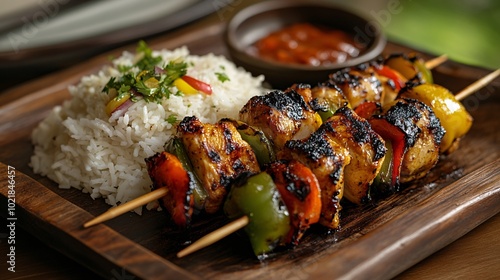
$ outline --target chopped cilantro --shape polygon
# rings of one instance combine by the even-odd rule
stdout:
[[[155,102],[160,103],[163,98],[169,98],[172,93],[173,82],[177,79],[185,75],[187,71],[187,63],[180,61],[171,61],[166,65],[160,66],[158,65],[162,60],[161,56],[153,56],[153,52],[144,41],[139,41],[137,49],[137,53],[140,58],[138,62],[132,66],[118,66],[118,70],[123,74],[121,78],[111,77],[102,91],[109,93],[109,90],[113,88],[118,92],[118,97],[131,92],[142,95],[144,99],[149,102]],[[133,72],[134,68],[138,69],[138,73]]]
[[[219,81],[223,82],[228,81],[230,80],[228,76],[225,73],[221,72],[216,72],[215,74],[217,77]]]
[[[177,121],[177,116],[173,114],[171,115],[170,115],[164,120],[171,124],[175,124]]]
[[[120,73],[125,73],[129,71],[133,66],[119,65],[117,67]]]

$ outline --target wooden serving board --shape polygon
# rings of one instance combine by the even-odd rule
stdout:
[[[119,56],[122,50],[116,50],[69,69],[37,80],[0,94],[0,171],[0,200],[2,209],[7,209],[9,180],[6,175],[8,166],[15,167],[16,223],[48,244],[108,279],[122,274],[147,279],[221,278],[234,279],[274,278],[278,279],[299,278],[389,279],[460,237],[500,211],[500,129],[500,81],[495,81],[463,102],[475,119],[472,129],[464,139],[458,151],[442,159],[428,176],[407,186],[399,193],[361,207],[346,204],[342,213],[342,229],[334,234],[318,226],[311,227],[300,245],[292,249],[277,252],[264,262],[260,262],[253,256],[249,243],[236,233],[207,248],[181,259],[176,259],[175,254],[186,245],[227,222],[223,216],[198,218],[189,232],[178,231],[169,221],[164,212],[147,211],[141,216],[130,213],[98,226],[84,229],[81,224],[109,208],[102,199],[95,200],[75,189],[66,190],[58,189],[52,181],[33,173],[28,164],[32,153],[30,133],[40,120],[56,105],[69,98],[67,86],[76,83],[83,76],[99,70],[108,60],[109,55]],[[201,29],[186,30],[148,42],[154,48],[172,48],[186,44],[193,54],[205,54],[209,52],[227,55],[222,40],[223,24],[217,23]],[[488,73],[488,70],[470,67],[449,61],[434,70],[435,82],[456,92]],[[384,52],[409,52],[409,48],[389,43]]]

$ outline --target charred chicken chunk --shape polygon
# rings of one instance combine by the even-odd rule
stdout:
[[[321,119],[317,113],[311,109],[303,97],[295,89],[289,89],[285,92],[276,90],[262,96],[253,96],[240,111],[240,119],[249,125],[259,128],[273,143],[274,148],[278,151],[282,149],[288,140],[305,138],[318,128],[321,124]]]
[[[259,165],[252,149],[248,143],[243,140],[232,122],[226,120],[222,120],[215,124],[208,124],[202,123],[195,117],[185,117],[178,126],[178,132],[196,174],[200,180],[203,187],[206,191],[208,196],[205,205],[205,212],[212,213],[218,211],[222,204],[228,189],[235,180],[241,175],[249,173],[256,173],[260,171]]]
[[[370,186],[378,173],[384,160],[386,150],[383,139],[376,133],[373,130],[368,122],[354,113],[350,108],[343,107],[325,122],[335,129],[331,132],[331,137],[333,137],[347,149],[351,157],[351,161],[345,168],[345,175],[344,196],[350,201],[357,204],[361,204],[367,202],[370,198]]]
[[[363,64],[355,68],[347,68],[343,70],[340,70],[330,75],[329,83],[335,84],[340,88],[349,101],[352,108],[354,108],[367,101],[381,102],[383,99],[383,93],[384,93],[382,85],[380,81],[377,77],[373,69],[367,64]]]
[[[320,223],[325,226],[334,229],[338,228],[339,224],[339,215],[341,208],[340,201],[343,196],[344,176],[345,168],[350,162],[351,158],[343,144],[338,142],[332,135],[334,129],[330,124],[326,123],[307,138],[300,140],[292,140],[286,143],[286,148],[280,156],[283,158],[294,159],[309,167],[317,178],[321,188],[321,197],[322,203]]]
[[[350,107],[349,101],[343,93],[341,89],[334,84],[327,82],[316,85],[311,90],[311,94],[313,99],[312,104],[312,108],[319,113],[323,120],[325,120],[333,115],[339,108],[346,107]]]
[[[398,99],[383,108],[382,118],[384,118],[390,123],[398,127],[404,134],[405,146],[406,150],[402,159],[400,175],[400,182],[403,183],[418,179],[426,175],[432,167],[434,167],[438,161],[441,141],[445,133],[444,129],[430,107],[426,105],[422,102],[414,99],[406,99]]]

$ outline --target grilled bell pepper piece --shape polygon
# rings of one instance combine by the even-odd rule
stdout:
[[[311,225],[318,222],[321,214],[321,198],[319,182],[316,177],[310,169],[298,161],[293,160],[289,161],[281,161],[273,162],[265,171],[270,174],[289,212],[291,225],[291,229],[283,241],[284,244],[290,244],[297,245],[305,232]]]
[[[386,153],[383,163],[374,181],[374,185],[380,193],[385,194],[389,194],[395,190],[392,188],[393,168],[393,152],[392,145],[391,141],[385,141]]]
[[[174,155],[167,152],[162,152],[145,159],[147,167],[148,173],[153,183],[153,188],[156,189],[164,187],[168,188],[168,193],[160,199],[160,203],[163,208],[169,212],[175,224],[182,228],[187,227],[190,223],[193,212],[193,203],[194,205],[193,194],[194,184],[195,180],[193,174],[185,170],[180,160]]]
[[[201,185],[199,180],[195,174],[194,169],[182,142],[179,138],[175,137],[170,141],[169,141],[165,147],[166,151],[174,155],[179,159],[182,164],[183,168],[192,175],[193,179],[193,193],[194,205],[195,209],[200,210],[204,209],[204,205],[207,197],[208,196],[205,190]]]
[[[357,115],[363,118],[368,120],[369,119],[373,116],[381,113],[381,107],[380,103],[372,101],[368,101],[361,104],[354,110]]]
[[[255,254],[259,259],[263,259],[282,242],[283,238],[290,232],[290,219],[289,214],[277,188],[270,175],[264,171],[255,175],[251,176],[241,185],[237,184],[232,187],[224,205],[224,212],[228,218],[233,219],[246,215],[250,218],[250,222],[244,229],[248,236]]]
[[[376,73],[389,79],[393,81],[392,82],[397,93],[405,84],[405,82],[395,70],[386,65],[382,65],[381,67],[375,67],[375,69]]]
[[[451,153],[458,147],[460,139],[469,131],[473,121],[472,117],[461,103],[455,97],[450,91],[443,87],[435,84],[421,84],[419,85],[410,85],[404,88],[400,94],[400,97],[417,99],[429,106],[440,121],[446,132],[441,142],[440,149],[441,153]]]
[[[392,192],[396,191],[399,185],[402,162],[407,148],[405,137],[405,133],[397,126],[385,119],[379,116],[377,116],[369,120],[369,122],[373,129],[385,140],[386,148],[390,148],[391,154],[386,154],[383,165],[390,165],[387,167],[388,173],[390,170],[390,179],[389,186],[385,186]],[[387,177],[384,181],[389,181]],[[384,175],[389,177],[389,174]]]
[[[406,79],[411,80],[418,80],[423,83],[433,83],[433,79],[431,71],[425,67],[425,63],[422,58],[413,53],[407,55],[403,54],[395,54],[390,56],[386,59],[385,64],[386,65],[403,75]]]
[[[255,128],[241,121],[229,119],[226,119],[234,124],[242,139],[250,145],[256,156],[258,161],[261,168],[265,166],[276,159],[276,157],[271,143],[262,131]]]

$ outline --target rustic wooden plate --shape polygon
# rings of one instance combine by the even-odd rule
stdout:
[[[271,278],[333,278],[386,279],[394,276],[460,237],[500,211],[500,152],[498,144],[500,137],[499,123],[500,115],[500,81],[495,81],[473,96],[467,98],[464,103],[475,119],[474,125],[457,152],[441,160],[428,176],[407,186],[402,192],[362,207],[345,205],[342,215],[342,230],[332,234],[319,227],[311,228],[300,245],[293,249],[278,252],[262,263],[254,259],[248,242],[236,234],[183,259],[177,259],[174,254],[191,241],[227,222],[222,216],[199,218],[190,232],[182,232],[175,229],[163,212],[146,212],[141,216],[131,213],[92,228],[83,229],[82,224],[108,208],[102,200],[94,200],[76,190],[60,190],[49,180],[33,173],[28,164],[31,153],[30,132],[53,107],[69,97],[66,86],[76,83],[82,76],[96,71],[107,62],[108,53],[77,66],[23,85],[0,95],[0,168],[3,174],[0,178],[0,199],[3,209],[7,209],[9,180],[6,175],[8,166],[15,167],[16,223],[48,244],[92,270],[107,278],[127,274],[146,279],[185,278],[205,278],[246,279],[262,277]],[[154,48],[172,48],[186,44],[194,54],[216,53],[227,54],[221,39],[222,23],[159,38],[148,43]],[[436,82],[456,92],[488,73],[488,70],[470,67],[449,61],[434,70]],[[405,47],[390,43],[386,49],[386,53],[411,51]],[[122,50],[115,50],[112,55],[119,55]]]

